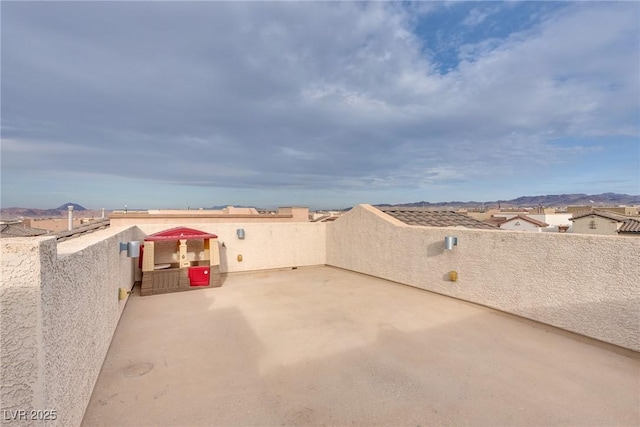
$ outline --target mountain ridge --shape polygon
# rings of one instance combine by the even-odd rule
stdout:
[[[632,195],[608,192],[609,193],[593,194],[579,193],[531,196],[521,196],[513,199],[505,200],[481,201],[458,201],[432,202],[424,201],[394,204],[374,204],[380,207],[417,207],[440,208],[457,208],[500,207],[504,208],[523,207],[536,207],[540,206],[551,207],[579,206],[581,205],[599,207],[623,205],[640,205],[640,195]],[[77,203],[70,202],[62,205],[57,208],[44,209],[17,207],[1,208],[0,213],[3,217],[29,217],[34,218],[67,216],[68,205],[74,206],[74,216],[83,215],[100,215],[101,210],[95,209],[88,209]],[[209,209],[221,209],[229,205],[219,205]]]
[[[632,195],[616,193],[587,194],[585,193],[572,193],[570,194],[527,196],[521,196],[514,199],[505,200],[479,201],[462,201],[430,202],[424,201],[396,204],[377,204],[374,206],[389,207],[446,207],[469,208],[483,206],[487,207],[491,205],[504,208],[511,207],[536,207],[540,206],[551,207],[579,206],[583,205],[596,207],[609,205],[640,205],[640,195]]]

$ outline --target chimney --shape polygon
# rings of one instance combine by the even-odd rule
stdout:
[[[68,229],[70,232],[73,228],[73,207],[72,205],[68,205]]]

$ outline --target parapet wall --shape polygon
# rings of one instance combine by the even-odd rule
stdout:
[[[375,276],[491,307],[640,352],[640,239],[556,233],[537,233],[408,226],[368,205],[359,205],[327,228],[327,264]],[[452,250],[445,250],[444,236],[458,236],[458,245]],[[458,279],[455,283],[449,280],[448,271],[457,271]]]
[[[126,257],[126,252],[120,253],[118,243],[139,240],[141,235],[136,226],[118,229],[112,228],[57,244],[55,238],[10,238],[1,240],[0,329],[0,401],[4,418],[19,411],[55,411],[55,420],[44,422],[35,420],[15,422],[11,425],[51,425],[72,426],[80,424],[126,300],[118,300],[118,288],[130,289],[134,283],[136,260]]]
[[[326,224],[303,223],[181,224],[163,224],[113,227],[58,243],[53,237],[0,239],[2,280],[0,288],[0,355],[1,359],[0,386],[0,408],[10,414],[32,410],[56,410],[56,419],[43,424],[72,426],[80,424],[126,300],[118,300],[119,288],[131,289],[138,273],[138,259],[129,258],[119,250],[120,242],[143,240],[146,235],[175,226],[187,226],[215,233],[219,236],[222,273],[316,265],[324,265],[326,261]],[[245,239],[239,239],[236,231],[239,227],[245,230]],[[15,425],[34,425],[41,422],[21,421]]]
[[[277,213],[269,214],[258,214],[254,208],[240,208],[228,207],[221,211],[209,210],[157,210],[129,212],[114,212],[109,215],[111,226],[130,226],[144,224],[182,224],[186,223],[195,224],[228,223],[290,223],[309,222],[309,210],[305,207],[279,207]]]
[[[368,205],[360,205],[333,223],[176,223],[113,227],[59,243],[52,237],[1,239],[0,243],[2,279],[0,283],[0,401],[2,410],[57,410],[56,420],[37,425],[79,425],[126,301],[118,301],[118,288],[131,288],[136,276],[138,262],[119,250],[120,242],[143,240],[144,236],[175,226],[186,226],[219,235],[221,272],[235,272],[327,264],[379,277],[481,304],[640,352],[640,262],[640,239],[600,236],[421,227],[408,226]],[[450,251],[444,249],[444,236],[458,236],[459,244]],[[454,269],[460,275],[457,282],[450,282],[448,273]],[[244,229],[244,239],[238,238],[237,229]]]
[[[139,228],[146,236],[172,227],[183,226],[196,229],[217,235],[220,248],[220,271],[224,273],[305,266],[326,265],[326,223],[236,223],[232,224],[220,223],[215,224],[197,223],[181,223],[170,224],[139,224]],[[244,239],[238,239],[237,229],[244,229]],[[238,255],[242,255],[242,261],[238,260]]]

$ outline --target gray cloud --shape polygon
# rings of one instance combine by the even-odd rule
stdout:
[[[2,85],[3,173],[70,171],[120,176],[201,187],[251,188],[366,189],[420,188],[439,183],[454,184],[491,177],[530,172],[555,164],[569,150],[578,157],[581,148],[557,147],[558,139],[638,135],[638,39],[637,4],[574,5],[544,21],[541,25],[500,40],[482,40],[459,47],[460,65],[446,74],[440,74],[422,53],[424,43],[414,31],[413,9],[394,3],[233,3],[222,2],[66,3],[6,3],[2,15]],[[488,12],[477,11],[468,15],[469,24],[480,25]]]

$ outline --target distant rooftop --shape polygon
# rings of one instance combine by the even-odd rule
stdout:
[[[510,218],[505,219],[499,223],[501,224],[499,225],[515,220],[522,220],[526,222],[528,222],[538,227],[542,227],[543,228],[548,226],[550,225],[546,223],[535,219],[525,215],[521,215],[519,214],[515,216]]]
[[[477,220],[466,215],[451,211],[435,211],[422,208],[407,208],[403,207],[399,208],[377,208],[387,214],[409,225],[440,227],[462,227],[476,229],[486,229],[497,230],[498,228],[493,225]]]
[[[30,237],[44,235],[49,233],[49,231],[43,229],[28,227],[20,223],[5,223],[0,225],[0,237]]]
[[[623,233],[640,233],[640,221],[636,219],[631,218],[626,220],[625,220],[618,230],[618,232]]]
[[[91,233],[98,230],[108,228],[110,225],[110,219],[99,219],[82,226],[74,228],[68,231],[63,231],[56,233],[56,237],[57,241],[64,241],[82,235]]]
[[[574,213],[574,214],[571,220],[582,218],[587,216],[594,215],[609,219],[620,222],[623,222],[629,219],[629,217],[615,213],[605,210],[591,209],[586,210]]]

